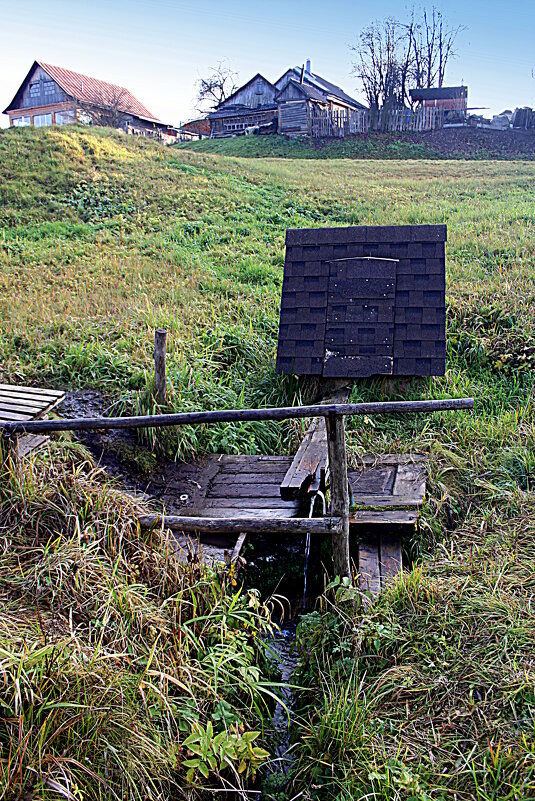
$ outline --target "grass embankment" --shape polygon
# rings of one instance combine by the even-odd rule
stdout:
[[[151,407],[150,372],[154,326],[170,330],[170,408],[206,408],[273,403],[307,397],[306,384],[276,378],[273,368],[285,229],[293,226],[447,222],[448,375],[414,385],[412,397],[475,395],[476,413],[356,422],[349,427],[350,452],[421,449],[431,454],[431,480],[419,538],[407,545],[413,556],[426,557],[393,586],[373,609],[365,609],[354,591],[339,590],[338,608],[327,605],[300,625],[298,680],[310,689],[300,696],[295,769],[290,785],[270,791],[282,799],[302,791],[317,799],[523,799],[535,796],[533,556],[535,452],[533,364],[535,360],[535,165],[527,162],[380,161],[244,160],[155,146],[103,132],[21,130],[0,135],[0,312],[4,334],[0,347],[4,378],[75,387],[98,386],[121,398],[125,407]],[[9,516],[13,504],[46,503],[45,483],[3,484],[2,526],[11,560],[19,537],[51,557],[69,541],[63,522],[53,519],[40,538],[36,515]],[[170,434],[162,446],[172,453],[206,449],[261,451],[286,447],[293,429],[243,426]],[[41,605],[36,587],[22,568],[16,591],[0,571],[0,588],[10,596],[14,615],[38,608],[40,617],[20,652],[20,670],[30,670],[30,650],[43,642],[54,608],[48,595]],[[98,515],[73,493],[69,505],[90,529]],[[352,394],[355,400],[373,397],[378,387],[359,385]],[[2,693],[9,700],[18,690],[8,669]],[[11,622],[3,638],[10,649],[19,627]],[[9,725],[15,747],[25,748],[14,722]],[[29,767],[42,777],[48,768],[35,758]],[[3,735],[2,766],[10,750]],[[58,500],[66,495],[61,483],[57,483]],[[88,623],[81,635],[90,644]],[[137,684],[131,697],[143,699]]]
[[[179,563],[171,543],[155,531],[143,538],[134,521],[144,508],[109,485],[80,448],[62,444],[40,459],[26,461],[23,470],[0,460],[1,549],[0,554],[0,799],[156,799],[205,796],[198,786],[241,787],[268,755],[256,742],[261,733],[252,726],[268,717],[272,692],[268,685],[267,656],[262,638],[271,632],[269,613],[254,593],[238,590],[232,573]]]
[[[531,131],[512,130],[500,131],[471,128],[453,128],[420,133],[409,132],[384,133],[374,132],[352,136],[343,140],[337,139],[312,140],[304,139],[291,139],[280,135],[254,136],[243,136],[183,143],[178,148],[200,153],[238,157],[255,158],[322,159],[350,159],[399,160],[425,159],[442,160],[447,159],[478,160],[497,159],[502,160],[535,159],[535,133]]]

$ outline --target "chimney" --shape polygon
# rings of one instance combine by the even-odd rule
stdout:
[[[311,72],[311,63],[310,59],[307,59],[306,64],[306,73],[310,74]]]

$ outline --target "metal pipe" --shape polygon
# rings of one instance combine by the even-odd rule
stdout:
[[[6,434],[23,433],[49,433],[57,431],[82,431],[102,429],[152,428],[173,426],[256,421],[279,421],[289,419],[320,417],[327,417],[331,414],[347,416],[428,412],[473,409],[474,405],[473,397],[456,399],[359,403],[355,404],[329,404],[293,407],[184,412],[173,414],[151,415],[131,417],[82,418],[20,422],[0,422],[0,427]]]

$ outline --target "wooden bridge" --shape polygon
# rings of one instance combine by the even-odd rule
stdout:
[[[359,571],[361,587],[376,595],[384,581],[401,568],[400,533],[415,525],[425,492],[426,460],[424,456],[364,456],[354,469],[348,470],[344,420],[346,416],[442,412],[473,408],[473,398],[458,399],[362,403],[356,404],[327,402],[311,406],[198,412],[131,417],[20,421],[0,421],[0,429],[8,440],[20,434],[43,434],[58,431],[83,431],[101,429],[150,428],[197,424],[311,418],[312,423],[295,457],[221,456],[193,506],[185,507],[179,515],[151,515],[140,519],[140,525],[148,527],[161,524],[173,530],[188,532],[246,533],[331,535],[335,575],[350,576],[349,540],[351,530],[361,532],[359,548]],[[327,488],[330,492],[330,501],[319,517],[317,499],[324,501]]]

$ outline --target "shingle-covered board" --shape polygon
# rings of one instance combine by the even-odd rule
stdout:
[[[277,372],[335,377],[353,377],[389,373],[396,375],[441,375],[445,369],[445,255],[446,225],[423,225],[419,226],[364,226],[343,228],[293,229],[287,231],[277,362]],[[382,285],[392,283],[392,263],[387,260],[395,260],[394,288]],[[333,360],[328,354],[337,347],[338,357]]]

